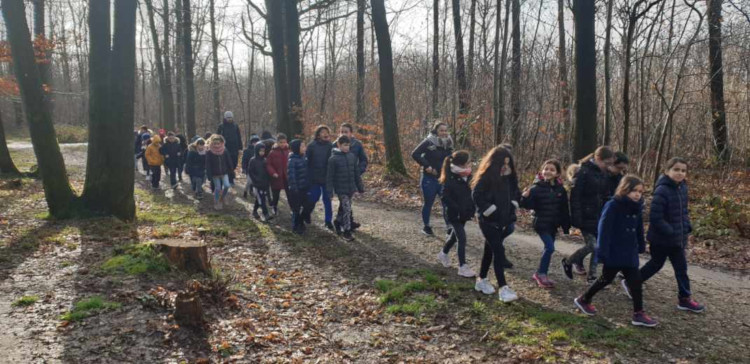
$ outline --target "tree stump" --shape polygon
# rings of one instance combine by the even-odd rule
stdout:
[[[175,307],[174,318],[181,326],[192,327],[200,327],[203,325],[204,321],[202,308],[199,297],[193,292],[186,291],[182,291],[177,294],[175,301]]]
[[[207,245],[202,242],[170,239],[157,242],[159,249],[170,263],[176,266],[181,270],[192,272],[196,272],[209,273],[211,268],[207,250]]]

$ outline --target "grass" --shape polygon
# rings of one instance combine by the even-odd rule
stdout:
[[[12,303],[13,308],[14,307],[25,307],[30,306],[36,303],[39,299],[39,297],[35,295],[30,295],[32,296],[24,296],[19,298]]]
[[[77,302],[76,302],[72,310],[60,316],[60,319],[64,321],[76,322],[88,317],[96,315],[107,310],[117,309],[121,307],[120,303],[104,301],[100,296],[94,296]]]
[[[160,274],[168,272],[170,268],[169,264],[165,258],[156,250],[152,243],[140,243],[126,246],[115,250],[115,256],[107,260],[101,267],[103,271],[109,274],[124,274],[131,275],[154,274]]]
[[[380,303],[386,306],[386,312],[390,314],[400,314],[414,316],[418,316],[424,313],[432,311],[442,304],[438,299],[438,295],[442,295],[449,286],[440,279],[438,275],[431,271],[427,270],[406,270],[401,273],[401,279],[397,281],[391,280],[379,280],[375,282],[376,289],[382,293],[379,299]]]

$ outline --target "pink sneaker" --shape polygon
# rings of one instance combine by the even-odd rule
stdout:
[[[544,288],[553,288],[555,283],[551,281],[547,276],[547,275],[536,273],[531,277],[535,280],[539,287]]]
[[[689,297],[680,298],[677,306],[678,310],[689,311],[696,313],[701,313],[705,310],[705,306],[700,304]]]
[[[658,321],[651,318],[643,311],[639,311],[634,313],[631,323],[635,326],[654,327],[658,325]]]
[[[597,312],[596,308],[591,304],[589,303],[585,303],[582,298],[583,297],[578,297],[574,299],[575,306],[576,305],[581,311],[581,312],[587,315],[592,316],[596,314]]]
[[[573,267],[573,272],[578,275],[586,275],[587,273],[586,269],[581,265],[573,263],[572,265]]]

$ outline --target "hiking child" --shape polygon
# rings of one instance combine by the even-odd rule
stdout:
[[[357,169],[361,177],[365,172],[368,165],[368,157],[361,142],[354,136],[353,126],[348,123],[343,123],[339,129],[339,135],[347,136],[351,140],[350,153],[357,157],[358,163]],[[351,218],[351,225],[352,231],[356,231],[361,225],[355,221],[352,213]],[[339,205],[339,210],[341,210],[341,205]],[[334,142],[334,147],[338,147],[337,146]]]
[[[686,249],[692,229],[688,207],[688,188],[686,179],[688,168],[687,160],[677,157],[669,160],[666,165],[666,171],[657,181],[650,207],[649,226],[647,238],[650,244],[650,250],[651,258],[640,270],[641,277],[644,282],[648,280],[662,268],[668,258],[674,270],[678,288],[678,309],[698,313],[704,312],[705,306],[692,299],[692,293],[690,289],[690,282],[687,272]]]
[[[479,226],[485,239],[484,251],[479,276],[475,285],[475,290],[488,294],[493,294],[496,290],[488,281],[487,276],[491,264],[493,265],[496,278],[500,288],[499,299],[507,303],[515,300],[519,297],[507,284],[504,272],[505,250],[502,242],[513,232],[514,223],[517,219],[516,210],[520,196],[516,171],[513,158],[511,152],[503,146],[496,146],[487,153],[482,159],[476,175],[472,180],[471,184],[473,188],[472,197],[476,205],[479,218]]]
[[[547,160],[542,165],[540,171],[536,177],[532,186],[522,193],[521,206],[527,209],[533,210],[533,227],[544,244],[544,248],[538,269],[532,277],[541,288],[553,288],[555,283],[548,278],[548,270],[552,256],[555,250],[555,241],[558,229],[562,228],[564,234],[569,235],[570,221],[567,191],[564,187],[561,178],[562,167],[560,162],[556,160]]]
[[[595,294],[611,283],[620,271],[624,276],[626,283],[633,297],[633,313],[631,323],[636,326],[654,327],[658,325],[657,321],[649,317],[643,310],[642,282],[639,270],[639,254],[645,252],[645,245],[643,221],[642,215],[644,186],[641,179],[633,175],[627,175],[622,180],[616,191],[615,195],[605,206],[598,224],[597,249],[598,260],[603,263],[602,275],[590,286],[584,294],[574,299],[574,304],[586,315],[594,315],[597,311],[591,302]]]
[[[268,200],[268,192],[270,184],[270,177],[267,171],[266,152],[266,145],[259,141],[254,148],[254,156],[249,162],[247,167],[248,177],[252,182],[253,190],[255,201],[252,214],[254,218],[258,219],[264,222],[270,221],[267,204]],[[258,214],[258,209],[262,209],[262,216]]]
[[[170,131],[167,135],[167,139],[160,149],[160,153],[165,156],[165,163],[168,169],[169,169],[170,185],[173,189],[177,187],[177,170],[182,161],[182,153],[180,144],[180,140],[176,137],[174,133]]]
[[[186,159],[186,171],[191,181],[191,188],[197,199],[203,199],[203,189],[202,187],[205,181],[206,175],[206,151],[205,140],[199,137],[195,142],[189,145],[188,152]]]
[[[148,127],[144,125],[139,128],[140,129],[136,132],[134,142],[134,151],[135,171],[138,172],[138,159],[141,158],[143,141],[142,137],[144,134],[148,134]],[[147,166],[144,166],[144,172],[147,172],[148,170]]]
[[[289,143],[291,152],[289,156],[288,164],[287,168],[288,184],[287,198],[292,212],[292,228],[294,232],[301,235],[305,232],[304,216],[310,212],[307,194],[310,188],[308,169],[308,163],[305,157],[306,146],[302,140],[296,139]]]
[[[364,189],[360,174],[358,170],[358,163],[357,158],[354,154],[350,153],[351,140],[345,136],[340,136],[337,140],[338,147],[333,149],[327,168],[327,178],[326,183],[327,195],[332,196],[334,192],[338,197],[341,208],[338,212],[336,220],[336,230],[341,232],[345,240],[350,241],[354,240],[351,227],[351,213],[352,209],[351,200],[355,192],[363,193]]]
[[[230,175],[234,174],[234,170],[230,154],[225,148],[224,136],[213,134],[209,141],[209,149],[206,154],[206,170],[208,178],[213,181],[214,207],[217,211],[223,209],[223,202],[231,186],[229,180]]]
[[[276,141],[268,154],[266,162],[266,168],[271,180],[271,196],[270,205],[273,216],[278,215],[278,205],[280,193],[283,189],[288,200],[287,177],[287,168],[289,157],[289,146],[287,136],[280,132],[276,137]]]
[[[614,154],[609,147],[601,146],[593,153],[580,160],[580,170],[575,174],[570,195],[570,211],[572,226],[580,229],[586,245],[579,249],[566,259],[561,260],[564,273],[569,279],[573,279],[573,272],[580,275],[586,275],[589,283],[595,282],[597,265],[595,250],[597,235],[597,227],[603,206],[610,197],[607,175],[607,170],[614,162]],[[588,273],[583,267],[583,259],[591,253]]]
[[[152,189],[158,189],[160,181],[161,173],[161,167],[164,163],[164,156],[160,153],[161,143],[161,139],[157,134],[151,138],[151,142],[148,146],[145,151],[145,159],[146,159],[152,174],[151,179]]]
[[[476,212],[476,208],[472,199],[470,185],[472,172],[469,152],[462,150],[455,152],[444,160],[441,176],[439,181],[443,186],[442,201],[446,208],[447,219],[451,227],[451,232],[448,236],[444,245],[438,255],[438,261],[446,267],[450,267],[450,259],[448,254],[457,241],[458,244],[457,250],[459,263],[458,276],[472,278],[477,275],[466,263],[465,251],[466,241],[465,225],[467,221],[471,220]]]
[[[238,163],[239,153],[243,146],[241,133],[238,125],[234,121],[233,111],[226,111],[221,124],[217,127],[217,134],[223,136],[225,143],[225,149],[229,154],[229,158],[231,162],[231,168],[233,172],[236,168]],[[228,174],[229,180],[231,185],[234,185],[234,181],[235,173]]]
[[[250,137],[249,142],[247,148],[243,151],[242,160],[242,173],[247,176],[247,166],[250,160],[254,155],[254,150],[255,144],[261,140],[255,135]],[[243,193],[243,198],[247,199],[248,195],[252,195],[252,183],[249,177],[247,177],[246,184],[245,189]]]
[[[413,150],[411,157],[422,167],[421,172],[420,185],[424,203],[421,211],[423,226],[422,233],[429,236],[434,235],[430,222],[431,211],[436,197],[442,194],[442,187],[438,180],[444,160],[453,152],[453,142],[449,134],[448,125],[441,121],[436,121],[427,137]],[[446,229],[449,229],[449,224],[446,220]],[[451,233],[448,230],[446,234]],[[444,204],[442,209],[445,210]]]
[[[333,223],[331,197],[328,193],[329,190],[326,185],[327,179],[328,163],[333,149],[333,145],[330,141],[330,130],[328,126],[324,125],[320,125],[315,129],[314,140],[306,147],[306,156],[308,163],[308,168],[310,179],[310,190],[308,196],[313,210],[317,202],[322,197],[325,215],[324,214],[325,227],[330,230],[335,230]],[[310,223],[310,215],[304,216],[305,222]]]

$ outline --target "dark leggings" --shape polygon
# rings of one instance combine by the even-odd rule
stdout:
[[[655,274],[661,270],[667,259],[669,259],[673,268],[678,286],[678,294],[680,298],[686,298],[691,296],[690,281],[687,272],[688,267],[684,248],[679,246],[671,247],[667,247],[651,244],[650,250],[651,258],[640,270],[641,276],[644,282],[651,278]]]
[[[622,272],[625,278],[633,303],[633,309],[635,313],[643,310],[642,287],[642,282],[639,270],[637,267],[630,267],[626,268],[618,267],[611,267],[604,265],[601,276],[590,286],[583,296],[583,301],[586,303],[590,303],[594,295],[612,282],[616,276],[618,272]]]
[[[280,198],[280,193],[283,190],[278,189],[272,189],[272,193],[271,197],[270,206],[274,207],[278,207],[278,203]],[[284,190],[287,197],[288,200],[289,198],[289,191],[285,188]]]
[[[483,279],[487,278],[490,265],[491,263],[494,269],[497,281],[500,287],[507,285],[504,273],[505,249],[503,245],[504,239],[509,235],[512,230],[512,225],[502,226],[498,224],[489,222],[480,222],[479,226],[485,238],[485,246],[479,276]]]
[[[466,236],[465,229],[465,222],[451,222],[450,226],[451,226],[450,234],[443,248],[443,253],[448,254],[451,249],[456,242],[458,242],[458,246],[457,250],[459,262],[460,265],[464,265],[466,263],[465,256]]]

